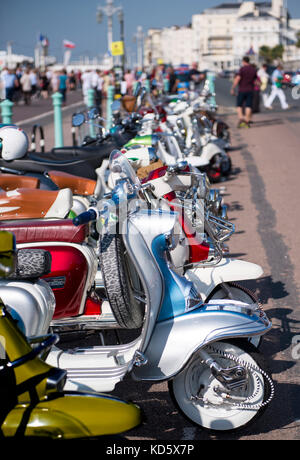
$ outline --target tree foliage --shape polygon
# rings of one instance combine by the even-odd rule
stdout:
[[[284,51],[284,49],[283,45],[278,45],[272,48],[268,46],[262,46],[259,51],[259,56],[263,59],[269,64],[273,63],[274,60],[278,59],[282,59]],[[299,40],[300,42],[300,38],[299,36]]]

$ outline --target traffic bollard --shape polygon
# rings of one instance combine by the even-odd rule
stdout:
[[[212,72],[208,72],[207,76],[208,80],[208,84],[209,90],[212,95],[210,98],[210,102],[212,105],[216,105],[215,90],[215,74]]]
[[[112,110],[111,106],[113,102],[114,98],[114,88],[113,86],[109,86],[108,88],[107,95],[107,105],[106,118],[107,122],[106,127],[107,130],[110,130],[112,126]]]
[[[90,108],[94,106],[94,99],[95,93],[94,89],[88,89],[87,94],[87,104],[88,108]]]
[[[167,93],[169,92],[169,86],[170,82],[169,84],[169,79],[166,79],[166,78],[163,80],[164,92]]]
[[[52,95],[52,96],[54,111],[54,123],[55,143],[55,147],[58,148],[63,147],[64,144],[63,135],[62,110],[61,108],[62,104],[62,101],[63,97],[61,93],[57,92]]]
[[[5,124],[12,124],[12,120],[13,112],[12,113],[13,102],[7,99],[0,103],[1,109],[2,123]]]
[[[146,89],[149,94],[150,92],[150,82],[147,78],[145,81],[144,79],[143,85]]]

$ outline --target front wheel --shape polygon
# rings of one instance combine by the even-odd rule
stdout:
[[[202,359],[198,351],[181,373],[169,382],[170,393],[176,405],[186,418],[198,426],[210,430],[219,432],[224,431],[236,430],[252,423],[261,415],[273,397],[274,391],[272,380],[268,375],[262,355],[248,342],[216,342],[206,346],[204,350],[224,369],[233,368],[240,365],[245,371],[244,379],[233,389],[228,389],[213,375],[210,368]]]
[[[228,155],[224,156],[220,154],[216,154],[211,158],[207,171],[207,175],[211,183],[216,183],[220,182],[223,178],[228,177],[230,174],[232,169],[232,165],[230,157]]]

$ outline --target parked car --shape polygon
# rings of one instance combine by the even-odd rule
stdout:
[[[232,72],[229,70],[222,70],[219,74],[220,77],[223,78],[230,78],[232,76]]]
[[[292,78],[291,84],[293,85],[291,86],[296,86],[300,85],[300,70],[296,72],[295,72]]]

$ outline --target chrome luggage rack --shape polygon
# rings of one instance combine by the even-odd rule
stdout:
[[[207,260],[196,263],[187,263],[178,268],[191,268],[191,264],[194,268],[198,267],[213,266],[218,264],[222,259],[225,251],[224,242],[230,238],[235,231],[235,227],[234,224],[222,218],[211,213],[210,211],[202,212],[199,206],[199,200],[185,200],[181,197],[177,196],[179,202],[174,204],[175,212],[179,207],[184,212],[189,219],[195,232],[201,234],[206,233],[209,238],[209,242],[213,243],[214,247],[213,253],[209,257]],[[164,199],[162,200],[170,206],[171,203]]]

